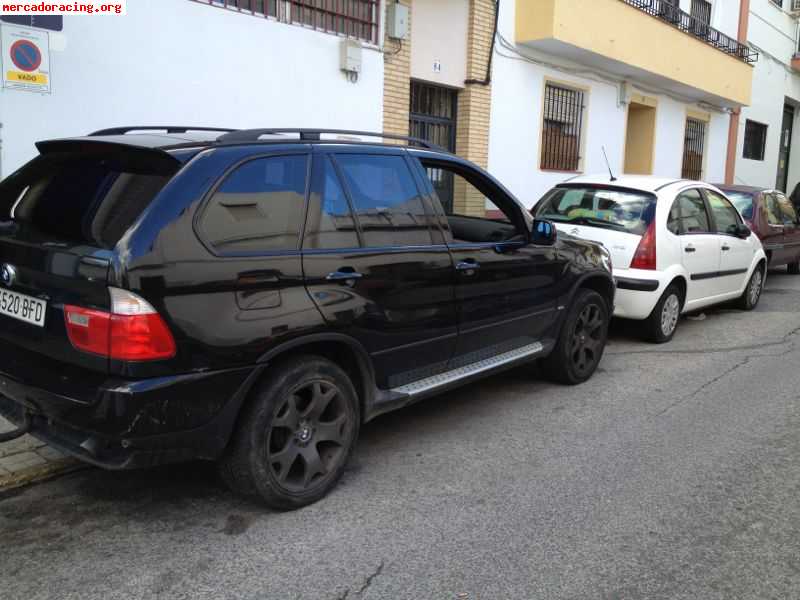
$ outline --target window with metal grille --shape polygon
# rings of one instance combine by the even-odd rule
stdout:
[[[286,2],[290,7],[291,22],[304,24],[323,31],[341,34],[375,43],[377,43],[378,15],[378,0],[291,0]]]
[[[357,38],[374,44],[378,43],[379,0],[192,0],[199,2],[227,8],[250,14],[274,17],[283,22],[301,24],[322,31]]]
[[[744,139],[743,158],[764,161],[767,132],[767,125],[752,121],[748,119],[745,124],[745,134]]]
[[[685,133],[685,139],[682,166],[682,179],[701,180],[703,173],[703,166],[706,126],[705,122],[701,120],[687,117]]]
[[[545,89],[545,95],[542,131],[541,168],[548,170],[571,171],[579,171],[581,164],[581,144],[585,93],[580,90],[565,87],[547,82]]]

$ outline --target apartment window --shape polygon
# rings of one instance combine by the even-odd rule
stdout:
[[[243,12],[248,12],[260,15],[277,16],[277,4],[278,0],[211,0],[208,3],[225,7],[237,9]]]
[[[291,22],[312,26],[312,28],[328,32],[341,34],[371,42],[377,44],[378,0],[292,0],[286,3],[290,5]]]
[[[234,9],[241,12],[274,17],[283,22],[299,24],[312,27],[317,30],[353,37],[372,43],[378,43],[379,0],[193,0],[199,2]]]
[[[743,158],[761,161],[764,161],[767,132],[767,125],[749,120],[746,120],[744,141]]]
[[[545,91],[542,132],[541,168],[547,170],[570,171],[579,171],[581,164],[581,145],[583,124],[585,91],[566,87],[548,82],[545,87]]]
[[[782,0],[771,0],[773,4],[774,4],[777,6],[782,8],[783,3]]]

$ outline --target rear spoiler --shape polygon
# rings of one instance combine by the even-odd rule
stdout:
[[[35,144],[41,155],[66,154],[77,154],[87,156],[101,156],[112,161],[118,161],[128,169],[136,171],[137,167],[152,172],[168,175],[174,173],[182,164],[179,159],[163,149],[133,144],[88,138],[75,138],[40,141]]]

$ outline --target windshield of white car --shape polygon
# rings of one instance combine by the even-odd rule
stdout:
[[[583,186],[558,186],[550,191],[539,203],[535,213],[537,218],[575,224],[611,228],[642,236],[652,220],[655,212],[656,197],[648,193],[603,187]]]

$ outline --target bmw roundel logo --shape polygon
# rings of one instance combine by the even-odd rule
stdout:
[[[7,287],[11,287],[15,282],[17,273],[15,268],[11,265],[7,264],[3,264],[0,268],[0,281]]]

